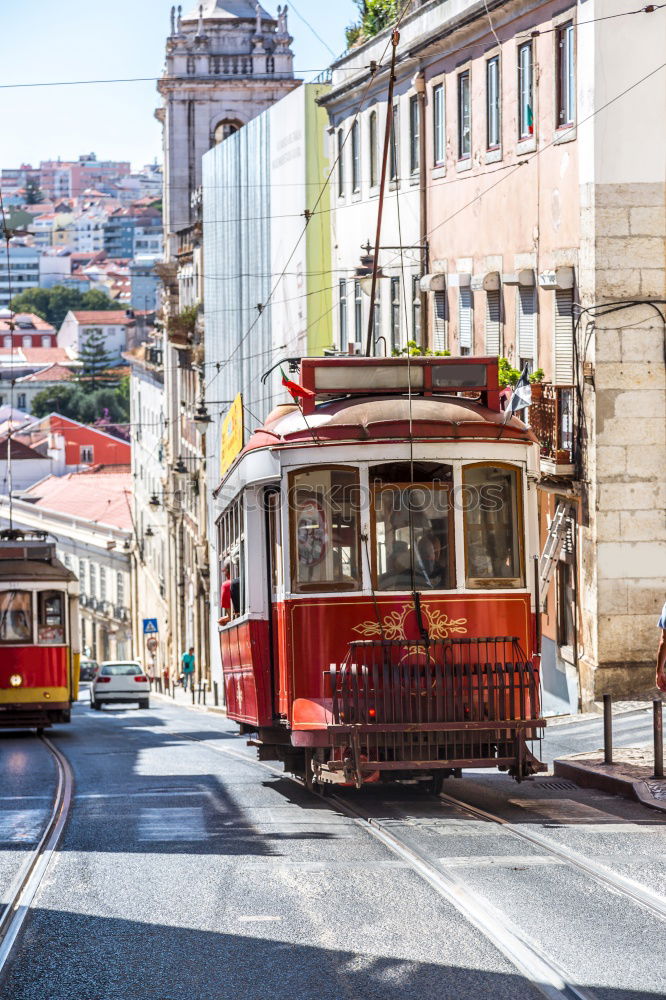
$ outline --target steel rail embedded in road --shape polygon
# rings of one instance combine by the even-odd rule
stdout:
[[[69,763],[60,750],[42,735],[42,741],[54,757],[58,770],[58,782],[50,817],[40,841],[20,871],[10,890],[9,900],[0,917],[0,977],[4,970],[41,882],[49,866],[61,838],[70,809],[73,791],[73,775]]]
[[[440,793],[439,798],[465,811],[474,816],[497,824],[512,835],[541,848],[560,860],[586,874],[605,887],[626,896],[659,917],[666,918],[666,898],[661,896],[630,878],[616,872],[568,847],[559,845],[547,837],[538,833],[522,829],[506,820],[478,807],[474,806],[446,793]]]
[[[323,795],[313,791],[316,796],[339,812],[351,818],[372,836],[404,861],[445,900],[452,905],[506,957],[524,979],[550,1000],[592,1000],[594,994],[570,982],[565,971],[543,952],[537,943],[529,939],[508,917],[450,873],[444,873],[383,825],[380,821],[364,814],[335,795]],[[184,736],[190,741],[222,754],[262,768],[278,776],[293,781],[303,788],[307,787],[303,781],[265,762],[255,760],[239,751],[217,746],[190,736]]]

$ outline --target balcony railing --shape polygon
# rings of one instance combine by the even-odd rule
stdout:
[[[552,471],[563,471],[564,466],[569,473],[574,463],[574,386],[556,386],[545,383],[533,388],[533,399],[529,411],[529,422],[540,443],[541,459],[555,467]]]

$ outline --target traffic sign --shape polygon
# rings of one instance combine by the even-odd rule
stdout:
[[[157,619],[143,619],[143,635],[149,635],[158,633],[158,623]]]
[[[152,636],[147,639],[146,644],[148,651],[152,653],[158,649],[159,645],[159,640],[154,636]]]

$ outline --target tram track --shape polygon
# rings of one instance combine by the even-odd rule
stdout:
[[[387,824],[345,800],[335,793],[325,795],[310,789],[313,794],[338,812],[350,818],[404,862],[486,937],[508,960],[525,980],[549,1000],[594,1000],[596,993],[573,982],[569,975],[543,948],[512,921],[508,916],[450,872],[442,869],[389,828]],[[535,835],[534,843],[554,856],[591,875],[611,889],[663,916],[666,902],[658,897],[652,900],[649,893],[637,893],[642,887],[620,875],[604,870],[602,879],[595,863],[578,856],[573,860],[567,857],[569,851]],[[217,747],[206,741],[185,735],[188,740],[221,754],[261,768],[279,777],[288,779],[302,788],[307,787],[302,780],[265,762],[254,760],[243,753],[226,747]],[[468,808],[465,802],[441,795],[460,808]],[[504,822],[499,818],[486,813],[482,817],[488,821]],[[469,807],[470,813],[477,807]]]
[[[73,774],[69,762],[59,749],[45,736],[38,737],[49,751],[57,764],[58,780],[50,816],[38,844],[24,863],[10,887],[8,901],[0,915],[0,977],[2,977],[38,890],[57,850],[69,813],[73,796]]]

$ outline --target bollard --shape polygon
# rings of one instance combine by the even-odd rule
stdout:
[[[175,684],[173,681],[171,684],[171,695],[174,700],[175,698]]]
[[[214,706],[219,708],[219,695],[218,682],[214,682],[213,688],[214,690]]]
[[[206,686],[204,686],[203,689],[203,705],[206,706]]]
[[[607,765],[613,765],[613,747],[612,724],[612,696],[609,694],[603,694],[604,712],[604,763]]]
[[[653,724],[654,746],[654,778],[664,778],[664,762],[662,702],[660,699],[653,702]]]
[[[192,699],[192,703],[194,706],[195,702],[195,690],[193,684],[191,688]]]

